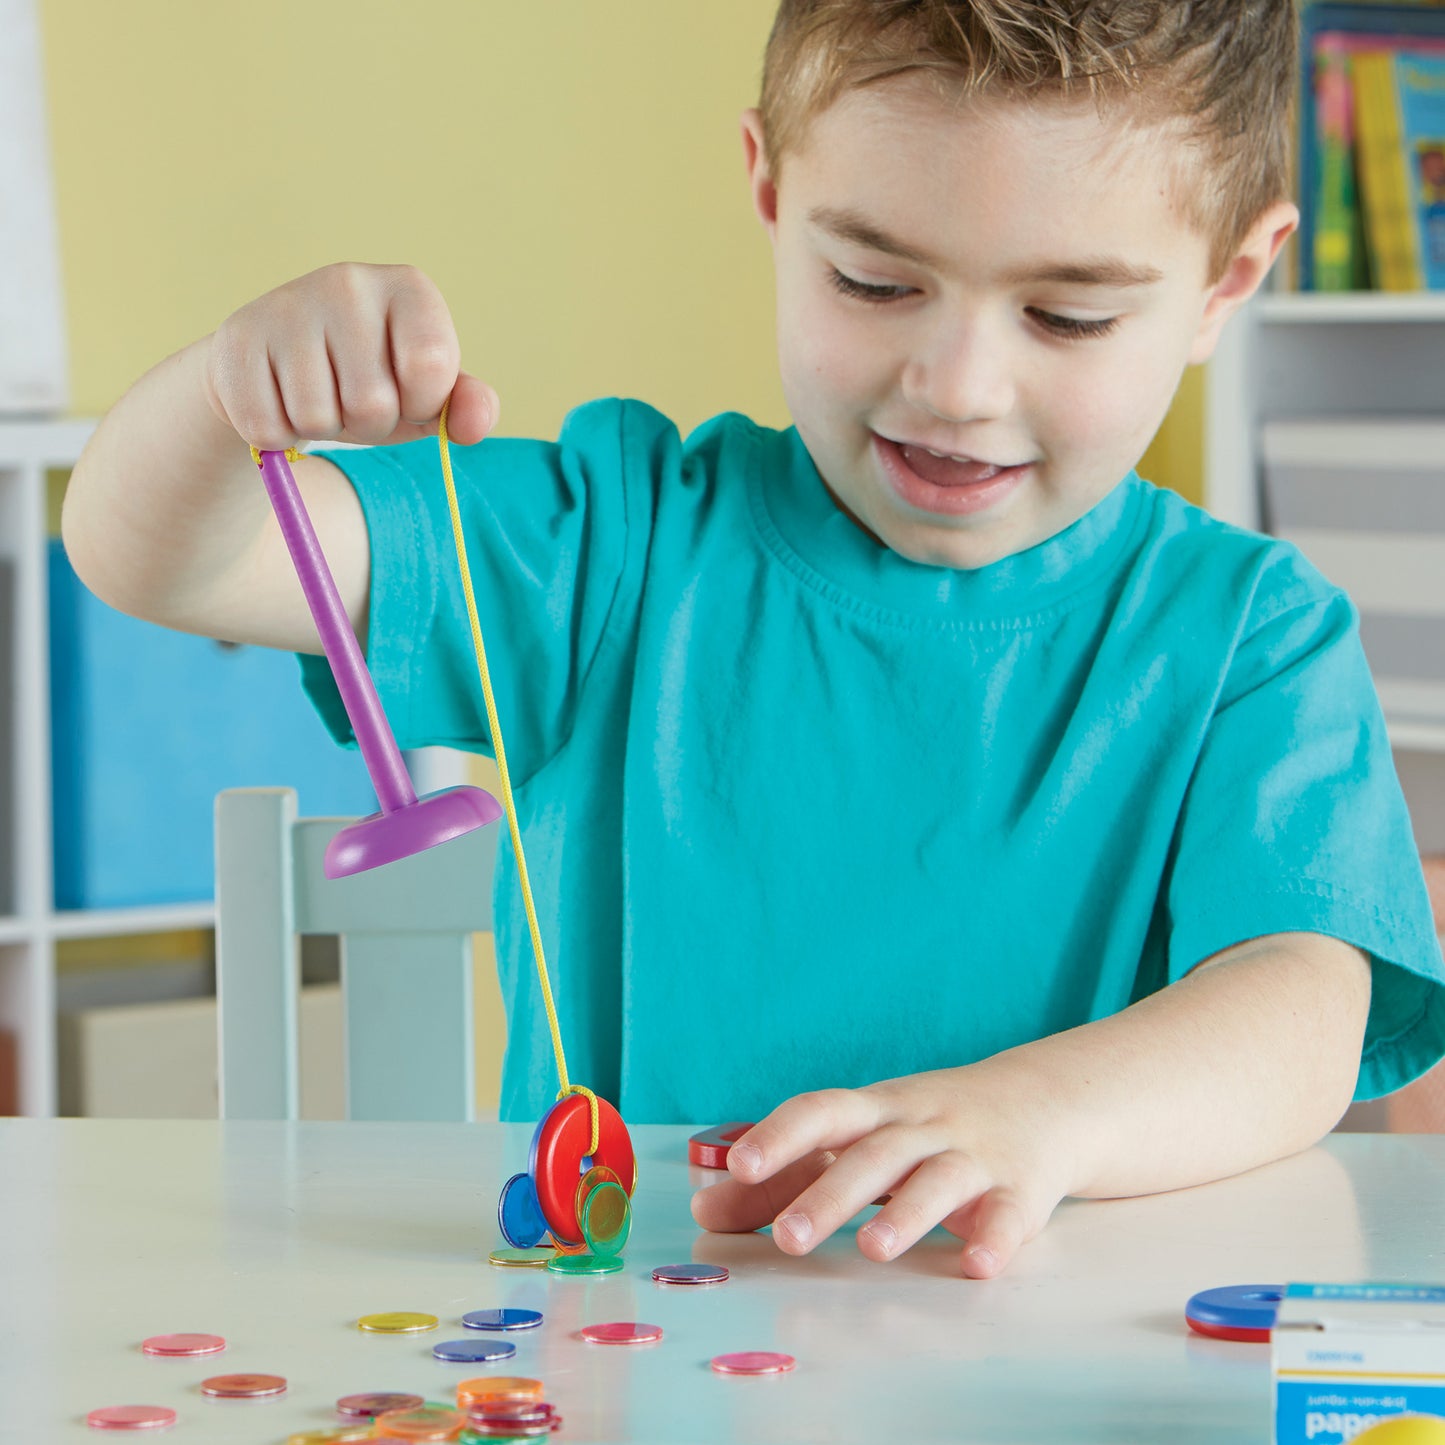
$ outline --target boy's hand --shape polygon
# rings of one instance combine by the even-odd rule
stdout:
[[[1069,1188],[1072,1158],[1062,1114],[1026,1068],[1001,1055],[975,1065],[901,1078],[856,1090],[830,1090],[801,1095],[787,1101],[730,1147],[727,1180],[702,1190],[693,1198],[694,1219],[707,1230],[750,1231],[772,1222],[775,1242],[788,1254],[806,1254],[864,1207],[889,1194],[883,1209],[857,1232],[858,1247],[870,1260],[891,1260],[939,1224],[968,1242],[962,1256],[963,1273],[979,1279],[997,1275],[1022,1245],[1042,1229]]]
[[[859,1248],[873,1260],[891,1259],[938,1223],[965,1240],[963,1273],[980,1278],[999,1273],[1022,1243],[1041,1231],[1061,1197],[1118,1198],[1178,1189],[1229,1176],[1310,1147],[1339,1120],[1355,1088],[1371,993],[1370,960],[1355,947],[1327,936],[1298,931],[1252,938],[1205,959],[1180,980],[1113,1014],[962,1067],[887,1081],[858,1090],[832,1090],[795,1097],[738,1140],[729,1152],[729,1179],[700,1192],[693,1201],[694,1218],[706,1229],[743,1232],[773,1221],[775,1241],[789,1253],[804,1254],[882,1193],[892,1197],[858,1234]]]
[[[339,263],[310,273],[267,293],[233,313],[212,336],[205,370],[207,399],[217,416],[257,449],[281,450],[306,440],[336,440],[375,445],[407,441],[434,434],[443,403],[450,397],[448,434],[464,445],[481,440],[495,425],[499,408],[495,391],[460,369],[458,339],[443,297],[428,277],[410,266]]]

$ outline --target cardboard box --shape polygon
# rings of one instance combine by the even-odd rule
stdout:
[[[216,1118],[218,1110],[217,1006],[214,997],[195,997],[65,1011],[59,1014],[59,1062],[61,1114],[94,1118]],[[298,1014],[301,1110],[304,1119],[344,1119],[343,1024],[340,985],[324,984],[301,989]]]
[[[1338,1284],[1289,1284],[1271,1336],[1275,1445],[1342,1445],[1381,1421],[1402,1415],[1445,1416],[1445,1286],[1378,1283]]]

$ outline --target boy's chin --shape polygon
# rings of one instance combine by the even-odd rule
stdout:
[[[958,570],[976,570],[1001,560],[1023,547],[1009,545],[1001,537],[983,535],[982,530],[920,525],[907,526],[894,523],[876,530],[874,534],[883,545],[904,558],[921,565]]]

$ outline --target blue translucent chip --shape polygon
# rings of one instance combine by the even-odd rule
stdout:
[[[529,1173],[513,1175],[502,1188],[498,1205],[498,1222],[501,1233],[509,1245],[518,1248],[534,1248],[548,1238],[548,1225],[541,1208],[534,1181]]]
[[[508,1341],[474,1338],[442,1342],[434,1346],[432,1352],[435,1358],[442,1361],[468,1363],[490,1363],[512,1358],[516,1353],[516,1346]]]
[[[462,1323],[469,1329],[496,1331],[508,1331],[532,1329],[542,1325],[543,1316],[540,1312],[521,1308],[498,1308],[473,1311],[462,1316]]]

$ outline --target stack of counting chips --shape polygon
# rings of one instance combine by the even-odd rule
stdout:
[[[551,1403],[539,1400],[507,1400],[487,1395],[468,1408],[466,1424],[458,1438],[463,1442],[501,1439],[512,1440],[546,1436],[562,1428],[562,1418]]]

